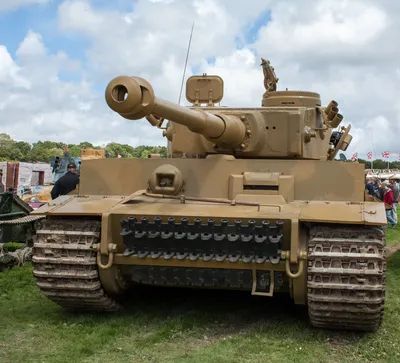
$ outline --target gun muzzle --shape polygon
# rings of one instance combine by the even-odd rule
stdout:
[[[120,76],[113,79],[107,86],[105,94],[107,105],[114,111],[120,114],[122,117],[133,120],[140,119],[152,113],[155,105],[155,98],[152,86],[145,80],[139,77]]]

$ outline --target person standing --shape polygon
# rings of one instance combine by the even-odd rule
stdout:
[[[58,196],[67,194],[74,190],[79,183],[79,177],[76,171],[76,165],[73,163],[69,163],[67,167],[67,173],[57,180],[51,192],[51,195],[52,199],[56,199]]]
[[[374,179],[374,181],[372,185],[373,185],[374,193],[376,198],[383,200],[381,197],[380,192],[380,181],[378,179]]]
[[[392,216],[396,223],[398,222],[397,210],[399,195],[399,186],[395,179],[390,179],[390,189],[392,190],[393,194],[393,199],[394,199],[393,203]]]
[[[371,179],[367,181],[365,187],[368,192],[371,196],[376,196],[375,194],[374,181]]]
[[[4,184],[2,183],[3,173],[3,172],[4,171],[0,170],[0,193],[4,193],[5,189]]]
[[[392,214],[394,198],[393,197],[393,191],[389,188],[389,184],[385,181],[386,182],[382,182],[381,186],[383,190],[383,200],[385,207],[387,219],[390,224],[391,224],[392,228],[395,228],[397,225],[396,221],[393,219]]]

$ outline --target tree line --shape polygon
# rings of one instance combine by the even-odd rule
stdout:
[[[137,147],[133,147],[129,145],[112,142],[103,147],[94,145],[89,142],[82,142],[78,144],[66,144],[62,142],[44,141],[39,141],[32,144],[22,141],[14,141],[9,135],[4,133],[0,133],[0,161],[38,162],[42,162],[49,163],[52,158],[56,156],[62,157],[64,154],[64,149],[67,145],[70,156],[75,157],[79,157],[83,148],[91,148],[99,150],[101,149],[107,151],[110,157],[116,157],[119,155],[123,158],[147,158],[148,154],[157,153],[163,157],[167,157],[167,148],[163,146],[150,146],[142,145]]]
[[[70,156],[75,157],[79,157],[82,150],[86,148],[101,149],[107,151],[111,157],[116,157],[119,155],[123,158],[147,158],[148,155],[154,153],[159,154],[163,157],[167,157],[167,148],[164,146],[148,146],[144,145],[133,147],[129,145],[112,142],[103,147],[94,145],[89,142],[82,142],[78,144],[66,144],[62,142],[45,141],[41,141],[31,144],[27,142],[13,140],[8,134],[0,133],[0,161],[40,162],[44,162],[49,163],[52,158],[56,156],[62,157],[64,154],[64,147],[67,146]],[[373,161],[373,169],[388,169],[388,162],[385,160],[377,159]],[[400,161],[389,162],[389,169],[400,169]],[[371,160],[358,159],[359,163],[365,164],[365,168],[371,168]]]
[[[392,161],[394,162],[389,161],[389,168],[388,165],[388,161],[380,159],[375,159],[377,160],[373,160],[372,167],[373,165],[373,169],[400,169],[400,161]],[[358,159],[358,162],[364,164],[366,169],[370,169],[371,167],[371,162],[370,160]]]

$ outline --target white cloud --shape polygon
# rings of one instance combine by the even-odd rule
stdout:
[[[52,0],[0,0],[0,11],[10,10],[29,5],[38,4],[45,4]]]
[[[37,60],[41,61],[46,55],[46,49],[43,43],[43,40],[41,35],[34,32],[30,30],[20,45],[18,49],[16,54],[19,59],[23,62],[27,63],[34,62]]]
[[[204,61],[201,66],[201,73],[214,74],[219,75],[224,81],[224,97],[220,105],[229,106],[234,105],[240,107],[250,106],[255,107],[261,106],[262,96],[265,91],[263,80],[263,74],[260,66],[261,60],[255,56],[253,52],[248,49],[242,49],[234,52],[230,55],[226,57],[217,57],[214,65],[212,67]]]
[[[400,49],[397,38],[397,25],[400,20],[400,2],[393,0],[374,1],[370,0],[286,0],[275,2],[264,0],[245,1],[239,0],[152,0],[135,2],[131,9],[127,7],[131,2],[127,0],[123,9],[96,6],[96,1],[82,0],[65,0],[58,8],[58,29],[66,35],[74,34],[84,38],[88,45],[83,62],[75,61],[61,49],[51,53],[46,47],[46,35],[29,31],[13,58],[5,47],[0,46],[0,96],[1,128],[15,137],[32,141],[45,138],[70,142],[89,141],[102,143],[116,141],[135,145],[143,143],[159,144],[164,142],[158,130],[150,127],[145,120],[135,122],[126,120],[108,110],[104,100],[104,90],[108,81],[120,74],[141,76],[153,84],[156,95],[177,103],[190,30],[194,20],[195,26],[186,78],[196,69],[200,73],[217,74],[223,77],[225,86],[223,106],[259,106],[264,91],[260,57],[270,59],[280,80],[277,88],[301,89],[319,92],[325,104],[335,98],[347,123],[351,122],[354,138],[348,152],[366,153],[372,149],[400,152],[396,135],[400,134],[400,104],[398,93]],[[270,9],[271,22],[260,28],[254,42],[237,49],[237,42],[250,38],[243,33],[259,22],[258,17]],[[214,62],[206,62],[213,56]]]
[[[8,89],[9,86],[12,92],[16,88],[23,88],[30,89],[30,82],[22,77],[20,76],[21,68],[15,64],[11,56],[7,50],[5,46],[0,46],[0,83],[6,84]]]
[[[288,6],[286,2],[280,3],[275,9],[272,23],[261,32],[259,47],[263,47],[260,42],[265,41],[264,47],[271,46],[275,47],[279,46],[279,53],[305,53],[310,52],[314,54],[337,55],[337,48],[350,50],[353,52],[366,51],[369,44],[377,39],[385,30],[388,24],[388,17],[383,10],[364,1],[354,0],[350,1],[342,0],[315,2],[315,6],[309,6],[307,12],[301,10],[304,6],[301,1]]]
[[[191,52],[191,59],[200,64],[203,58],[215,56],[229,56],[235,48],[235,37],[246,23],[251,21],[269,4],[264,1],[256,0],[252,7],[255,11],[253,16],[241,17],[234,5],[240,1],[228,1],[196,0],[192,1],[182,0],[169,4],[162,2],[155,3],[147,1],[137,2],[132,12],[124,13],[115,10],[109,11],[94,8],[89,1],[79,0],[67,0],[59,7],[59,21],[60,29],[66,32],[73,32],[90,39],[92,45],[88,52],[92,70],[99,77],[105,80],[114,75],[122,72],[141,73],[145,75],[159,74],[162,62],[170,56],[174,56],[180,67],[183,67],[189,36],[193,21],[195,21],[195,30],[193,36]],[[230,12],[234,7],[236,12]]]
[[[113,141],[118,137],[126,142],[137,144],[140,141],[140,133],[144,131],[143,124],[137,130],[139,134],[130,131],[127,122],[122,124],[119,117],[108,110],[103,99],[94,93],[91,83],[83,79],[75,82],[66,82],[59,78],[60,73],[67,70],[76,71],[80,65],[70,59],[63,53],[50,54],[45,47],[39,34],[29,31],[26,37],[16,51],[18,66],[4,47],[0,47],[0,107],[1,115],[0,122],[2,130],[18,140],[24,140],[32,142],[46,139],[70,142],[71,143],[89,140],[95,143],[106,138],[107,142]],[[114,127],[109,129],[114,119]],[[152,132],[149,133],[151,139]]]
[[[147,0],[153,3],[164,3],[169,4],[174,2],[174,0]]]

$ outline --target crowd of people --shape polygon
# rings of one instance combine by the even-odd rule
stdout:
[[[397,214],[397,208],[399,197],[399,185],[396,180],[392,179],[381,181],[378,179],[369,179],[366,184],[366,188],[369,194],[374,197],[382,201],[385,205],[387,219],[388,223],[393,227],[391,228],[396,228],[398,219]]]

